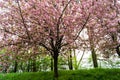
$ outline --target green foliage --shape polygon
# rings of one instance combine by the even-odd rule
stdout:
[[[66,60],[63,56],[59,56],[58,59],[58,68],[59,70],[63,70],[67,69],[68,65]]]
[[[68,70],[64,71],[59,71],[59,76],[58,80],[119,80],[120,73],[120,69],[88,69],[90,70],[82,69],[84,70],[69,71]],[[34,72],[36,73],[31,72],[29,73],[18,73],[14,74],[16,73],[6,74],[0,74],[0,80],[54,80],[53,77],[53,72]]]

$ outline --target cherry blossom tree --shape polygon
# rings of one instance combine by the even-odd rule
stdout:
[[[99,48],[99,49],[103,49],[102,50],[106,55],[107,51],[109,54],[107,55],[112,54],[114,54],[116,49],[117,54],[119,55],[119,48],[118,50],[119,44],[119,30],[120,30],[119,26],[120,14],[119,16],[120,10],[119,8],[120,6],[119,0],[111,0],[108,4],[108,0],[105,5],[106,7],[106,13],[100,18],[97,16],[99,22],[99,26],[101,26],[101,28],[102,29],[98,30],[102,32],[97,32],[98,35],[99,33],[99,37],[100,35],[98,42],[97,40]],[[105,10],[104,7],[101,13]]]
[[[42,46],[51,53],[52,58],[53,56],[54,62],[54,76],[57,77],[58,77],[58,70],[57,66],[58,62],[58,57],[61,52],[61,50],[65,49],[63,47],[73,43],[78,38],[80,33],[85,26],[86,26],[87,22],[89,19],[89,14],[88,14],[82,9],[82,5],[78,2],[74,0],[68,0],[70,1],[64,0],[28,0],[3,0],[0,5],[2,10],[0,17],[1,17],[1,29],[0,27],[1,33],[1,43],[2,43],[1,47],[7,46],[11,46],[9,47],[12,48],[17,45],[20,44],[27,48],[27,47],[34,46]]]
[[[9,48],[13,48],[16,49],[16,47],[15,46],[20,44],[20,45],[24,46],[24,49],[28,49],[30,47],[37,46],[41,46],[48,50],[53,58],[54,62],[54,75],[57,79],[58,75],[58,70],[57,66],[58,62],[58,57],[62,50],[64,50],[67,45],[67,47],[77,41],[81,32],[85,27],[87,28],[89,32],[89,36],[91,51],[93,51],[95,47],[96,46],[94,42],[96,37],[94,36],[99,36],[97,37],[102,38],[112,29],[118,24],[119,16],[118,14],[117,16],[117,11],[119,11],[120,7],[117,0],[28,0],[4,0],[0,2],[0,6],[2,10],[0,16],[1,20],[0,21],[1,25],[0,29],[1,33],[0,35],[1,35],[0,39],[1,47],[9,46]]]
[[[117,38],[115,36],[116,32],[117,33],[119,32],[117,31],[119,27],[117,26],[119,26],[118,23],[120,18],[119,14],[120,10],[119,11],[120,3],[119,4],[118,0],[104,0],[102,1],[98,1],[94,2],[94,6],[96,4],[96,5],[100,6],[101,9],[98,9],[96,8],[98,7],[93,6],[94,9],[92,10],[96,9],[95,11],[94,12],[93,17],[90,21],[90,24],[88,28],[89,38],[91,42],[90,44],[92,45],[92,49],[93,53],[95,53],[95,49],[99,49],[101,48],[103,52],[105,50],[106,51],[114,49],[119,43],[117,42]],[[93,56],[93,60],[94,64],[98,65],[97,64],[97,58],[96,60],[95,55],[95,54],[91,56]],[[100,44],[102,46],[104,46],[104,48],[102,48],[98,45]]]
[[[116,48],[117,53],[119,53],[118,47],[119,44],[117,40],[118,40],[116,34],[117,34],[119,30],[119,26],[120,14],[119,16],[120,9],[119,11],[120,4],[118,0],[84,0],[86,1],[82,0],[81,0],[81,4],[84,5],[83,7],[86,12],[90,14],[90,17],[86,27],[87,31],[87,33],[88,39],[87,39],[89,43],[86,42],[84,38],[82,42],[85,41],[84,45],[88,44],[87,45],[87,47],[90,49],[92,56],[94,67],[98,67],[97,61],[97,57],[96,52],[97,51],[99,50],[104,52],[104,51],[112,48],[112,49],[116,47],[114,46],[118,46]],[[86,4],[87,3],[89,4]]]

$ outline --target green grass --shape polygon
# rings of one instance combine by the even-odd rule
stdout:
[[[59,71],[59,76],[58,80],[120,80],[120,69],[92,69],[88,70],[84,69],[85,70],[70,71],[64,70],[66,71]],[[32,73],[16,73],[4,74],[0,74],[0,80],[54,80],[53,77],[53,72],[34,72],[36,73],[30,72]]]

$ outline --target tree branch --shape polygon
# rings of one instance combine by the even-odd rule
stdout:
[[[86,25],[90,17],[90,14],[89,14],[85,22],[82,27],[79,31],[77,35],[74,40],[76,40],[79,36],[82,31]]]
[[[24,27],[25,27],[27,35],[28,35],[28,39],[30,40],[31,38],[29,32],[25,23],[25,22],[22,12],[20,5],[19,0],[17,0],[19,10],[21,18],[22,18],[22,22]]]
[[[0,48],[1,48],[13,45],[21,44],[21,42],[16,42],[18,43],[11,43],[0,46]]]
[[[52,51],[52,49],[48,47],[44,44],[42,43],[40,43],[38,44],[42,46],[51,53]]]
[[[62,44],[61,46],[65,46],[74,42],[79,36],[82,31],[85,27],[90,17],[90,14],[89,14],[85,22],[82,27],[77,34],[77,35],[73,40],[73,42],[69,43]]]
[[[72,0],[69,0],[65,7],[64,8],[59,18],[58,17],[57,28],[57,40],[59,40],[59,27],[61,19],[66,9]]]
[[[2,30],[7,33],[13,35],[15,35],[23,39],[27,39],[26,38],[15,33],[8,31],[10,30],[4,29],[0,29],[1,30]]]

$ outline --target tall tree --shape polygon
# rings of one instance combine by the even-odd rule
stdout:
[[[110,40],[104,41],[104,38],[108,37],[110,37],[108,36],[112,33],[113,35],[117,29],[118,24],[120,16],[119,18],[119,9],[120,5],[118,1],[119,0],[87,0],[85,1],[81,0],[82,4],[85,5],[84,7],[86,10],[87,8],[87,11],[91,14],[90,17],[89,21],[87,25],[87,29],[88,35],[89,45],[92,55],[94,67],[95,67],[99,66],[97,64],[97,60],[96,51],[101,48],[102,51],[109,47],[111,47],[110,45],[111,41]],[[102,48],[98,45],[101,45],[105,47],[103,48]],[[116,44],[115,39],[114,42],[111,44]],[[90,4],[86,5],[84,4],[88,3],[89,1],[89,3]],[[108,39],[110,38],[108,38],[106,38]]]
[[[58,57],[62,49],[66,46],[72,43],[76,40],[80,33],[87,23],[88,19],[89,19],[89,15],[84,13],[84,10],[81,9],[81,5],[77,2],[73,0],[49,0],[28,0],[30,1],[24,0],[5,0],[7,1],[2,1],[0,5],[2,9],[4,9],[0,16],[2,18],[1,21],[2,28],[1,26],[2,37],[2,41],[1,39],[2,46],[10,46],[12,47],[17,44],[21,44],[27,47],[29,46],[33,46],[37,45],[42,46],[51,53],[52,58],[53,56],[54,64],[54,75],[57,79],[58,75],[58,70],[57,66],[58,62]]]
[[[105,25],[103,29],[100,25],[100,21],[103,21],[102,25],[106,22],[106,18],[109,23],[109,26],[114,24],[110,24],[113,20],[114,23],[118,22],[116,18],[114,18],[115,14],[116,14],[114,4],[118,3],[117,0],[82,0],[78,1],[74,0],[26,0],[5,0],[1,1],[0,6],[2,10],[0,15],[1,21],[0,19],[1,27],[0,26],[1,33],[1,37],[0,41],[1,43],[1,47],[8,46],[12,47],[17,44],[19,44],[23,45],[26,49],[31,46],[42,46],[47,50],[48,50],[53,58],[54,62],[54,75],[57,79],[58,75],[58,70],[57,66],[58,62],[58,57],[61,52],[65,47],[66,46],[71,44],[75,42],[81,32],[85,27],[86,25],[90,25],[95,22],[97,30],[103,31],[105,30],[101,30],[106,28],[106,26]],[[90,22],[89,23],[89,24],[86,23]]]

